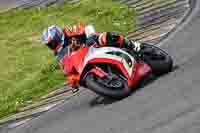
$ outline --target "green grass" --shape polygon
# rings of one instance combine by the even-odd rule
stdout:
[[[128,31],[133,30],[135,27],[133,19],[135,15],[134,9],[129,9],[124,5],[108,0],[82,0],[81,4],[70,5],[64,4],[66,5],[58,6],[54,5],[47,8],[35,8],[23,10],[21,9],[12,10],[8,12],[0,14],[0,58],[1,56],[0,71],[0,118],[7,116],[16,112],[17,107],[23,105],[25,101],[36,100],[41,96],[51,91],[54,86],[62,84],[64,81],[64,77],[61,70],[51,70],[51,64],[55,64],[56,62],[50,50],[49,50],[44,46],[38,40],[43,29],[52,24],[56,24],[63,27],[67,24],[71,25],[80,21],[81,22],[94,25],[97,31],[113,31],[120,32],[124,35],[126,35]]]

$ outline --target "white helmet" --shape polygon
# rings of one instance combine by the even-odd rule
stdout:
[[[93,25],[87,25],[85,28],[85,33],[87,38],[88,38],[95,34],[96,33]]]
[[[50,49],[54,49],[56,48],[58,44],[62,46],[64,43],[64,34],[61,28],[55,25],[51,25],[53,26],[48,27],[48,29],[46,29],[43,31],[42,38],[43,43],[47,45]]]

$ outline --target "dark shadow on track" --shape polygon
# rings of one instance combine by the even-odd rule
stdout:
[[[89,103],[91,107],[95,107],[101,105],[107,105],[115,103],[116,102],[120,100],[117,100],[105,97],[99,96],[98,96],[96,97],[93,99],[92,99],[90,103]]]
[[[174,72],[180,68],[178,65],[174,65],[176,66],[173,66],[172,71],[161,75],[160,76],[156,76],[152,74],[147,78],[146,78],[140,82],[140,83],[137,89],[138,90],[154,82],[160,78],[165,76],[169,74]]]

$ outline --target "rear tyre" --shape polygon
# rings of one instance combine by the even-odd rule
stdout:
[[[87,75],[85,79],[85,82],[88,88],[89,89],[93,91],[98,94],[102,95],[102,96],[111,98],[116,99],[121,99],[126,97],[130,95],[132,91],[133,90],[128,87],[128,84],[126,80],[120,77],[118,77],[115,79],[110,81],[107,80],[110,80],[106,78],[102,79],[91,73],[87,74]],[[109,82],[109,85],[108,83]]]
[[[158,47],[154,45],[151,45],[146,43],[142,43],[141,46],[141,54],[143,59],[152,69],[152,73],[158,76],[172,71],[173,67],[173,61],[171,57],[171,56],[167,55],[169,54],[165,52],[165,51]]]

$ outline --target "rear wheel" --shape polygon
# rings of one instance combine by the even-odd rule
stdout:
[[[173,61],[171,57],[171,56],[167,55],[169,54],[165,52],[165,51],[158,47],[154,45],[151,45],[146,43],[142,43],[141,46],[141,55],[143,59],[147,64],[151,66],[153,74],[157,75],[161,75],[169,72],[172,71],[173,65]]]
[[[101,78],[92,73],[87,74],[86,79],[85,77],[85,82],[88,88],[98,94],[103,95],[103,96],[112,98],[117,99],[121,99],[125,97],[126,97],[131,94],[132,90],[128,86],[127,80],[123,77],[115,74],[111,72],[108,74],[110,75],[109,77]]]

